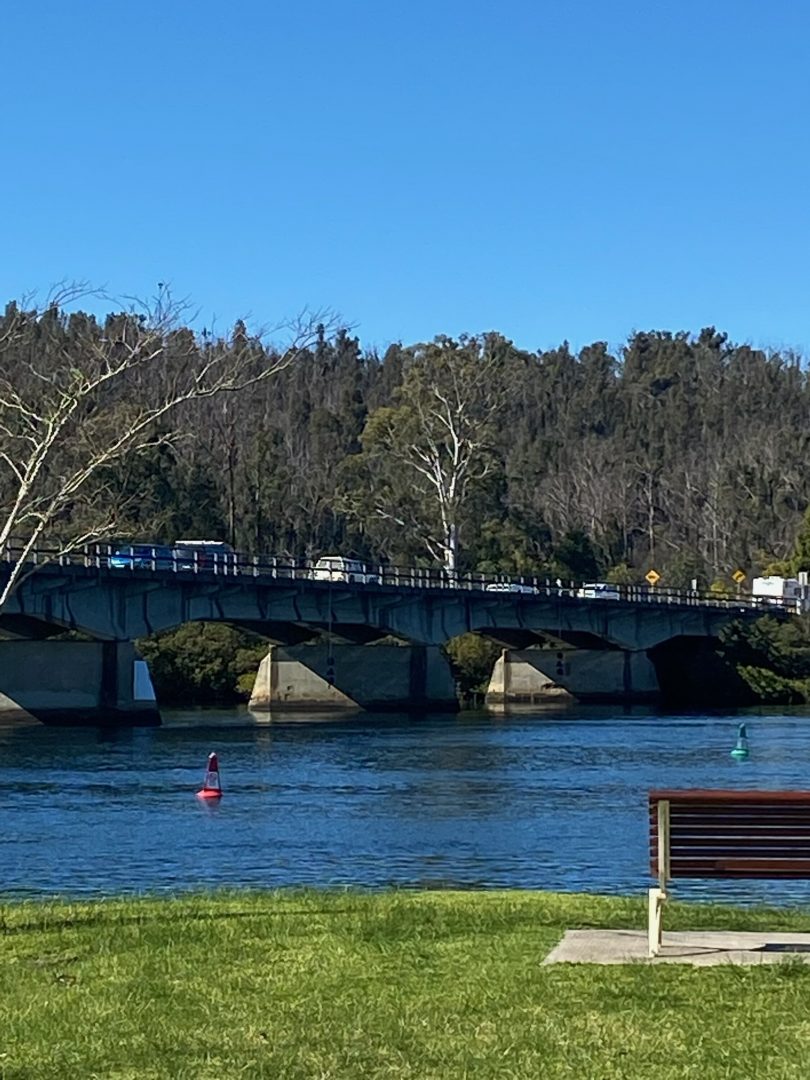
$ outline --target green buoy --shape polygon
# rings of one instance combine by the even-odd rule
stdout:
[[[730,752],[730,756],[736,760],[746,760],[749,756],[749,751],[746,726],[744,723],[739,725],[737,741],[735,746]]]

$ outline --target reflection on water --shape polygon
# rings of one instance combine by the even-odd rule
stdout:
[[[280,722],[239,711],[193,710],[166,714],[164,728],[111,730],[49,728],[29,725],[0,725],[0,892],[10,895],[97,895],[228,886],[338,885],[483,888],[508,887],[642,894],[647,887],[646,792],[655,787],[810,788],[810,715],[796,710],[746,716],[752,752],[746,763],[730,759],[740,716],[662,716],[647,712],[564,708],[503,716],[476,714],[415,718],[361,714],[339,718],[301,716]],[[807,899],[810,889],[802,882],[678,882],[674,891],[679,897],[716,897],[785,903]],[[225,796],[216,806],[195,799],[209,751],[218,752]]]

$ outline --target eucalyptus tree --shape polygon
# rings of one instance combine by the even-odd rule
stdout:
[[[405,353],[401,382],[390,405],[381,405],[369,415],[361,437],[362,452],[346,464],[348,505],[385,549],[402,546],[401,532],[406,529],[413,543],[452,574],[458,569],[463,527],[472,496],[501,465],[495,451],[497,426],[509,384],[508,366],[515,353],[510,343],[496,334],[479,337],[439,338],[430,343],[414,346]]]

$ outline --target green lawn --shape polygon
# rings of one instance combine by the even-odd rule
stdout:
[[[0,906],[0,1078],[223,1080],[238,1077],[320,1080],[327,1078],[583,1078],[807,1078],[810,1074],[810,969],[794,961],[765,966],[697,969],[679,965],[607,967],[539,964],[567,926],[645,926],[644,896],[631,900],[523,892],[346,893],[313,891],[227,894],[179,899],[114,900],[96,903],[10,903]],[[667,907],[667,928],[810,929],[810,915],[671,904]]]

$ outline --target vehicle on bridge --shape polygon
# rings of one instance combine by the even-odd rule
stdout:
[[[238,559],[231,545],[224,542],[208,540],[178,540],[173,549],[177,564],[177,569],[182,571],[195,570],[234,573],[238,573]]]
[[[617,585],[609,583],[598,582],[596,583],[584,583],[576,592],[577,597],[585,599],[602,599],[617,600],[621,599],[621,593]]]
[[[359,560],[338,556],[326,556],[317,560],[311,573],[313,580],[345,582],[355,584],[379,584],[379,575],[369,570],[365,563]]]
[[[780,605],[791,611],[800,612],[806,611],[810,605],[810,590],[805,582],[795,578],[787,578],[777,575],[766,576],[754,578],[752,584],[752,596],[764,607],[774,604]]]
[[[485,587],[485,591],[490,592],[503,592],[525,594],[539,594],[540,590],[535,586],[523,583],[515,582],[490,582]]]
[[[108,564],[110,568],[117,569],[171,570],[176,568],[173,550],[170,546],[135,544],[116,548],[108,557]]]

